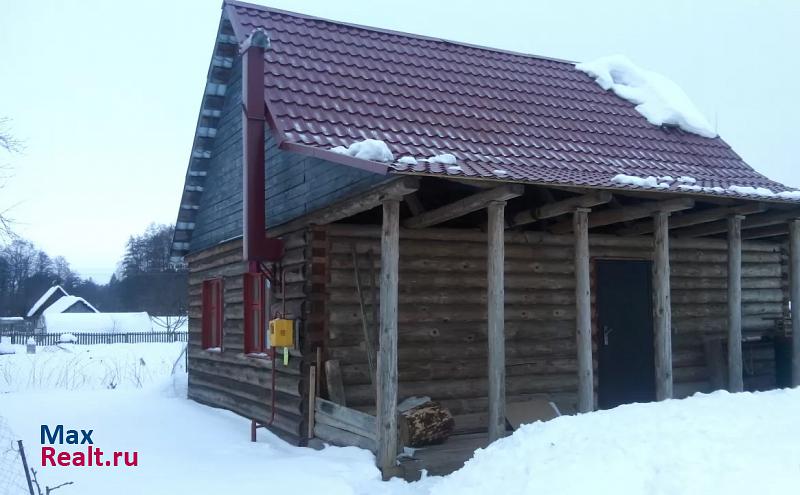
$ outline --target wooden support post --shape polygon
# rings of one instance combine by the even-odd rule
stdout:
[[[728,315],[728,387],[730,392],[743,392],[742,333],[742,288],[741,284],[742,254],[741,223],[744,217],[740,215],[733,215],[728,218],[728,282],[727,293]]]
[[[496,201],[488,203],[488,292],[487,296],[488,310],[488,388],[489,418],[488,435],[490,443],[505,435],[505,346],[504,323],[504,232],[505,228],[504,217],[505,202]]]
[[[379,349],[377,363],[377,419],[376,423],[377,463],[385,478],[391,477],[396,472],[396,463],[398,431],[397,418],[398,374],[397,356],[398,330],[398,281],[399,259],[399,198],[392,197],[383,200],[383,217],[381,241],[380,311]]]
[[[671,345],[671,316],[670,283],[669,236],[669,213],[665,211],[659,211],[654,214],[654,251],[653,274],[654,308],[655,367],[656,389],[656,397],[658,401],[672,398],[673,392],[672,360]]]
[[[576,329],[578,372],[578,413],[591,412],[594,408],[593,371],[592,352],[590,281],[590,266],[588,224],[589,208],[576,208],[573,217],[573,230],[575,238],[574,266],[576,286],[575,290],[576,300]]]
[[[790,299],[792,307],[791,321],[792,329],[792,387],[800,386],[800,309],[800,269],[800,219],[793,219],[790,223]]]

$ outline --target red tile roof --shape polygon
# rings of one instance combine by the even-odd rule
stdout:
[[[367,138],[385,140],[397,159],[408,154],[418,159],[449,152],[457,157],[460,170],[422,161],[415,165],[389,164],[390,171],[476,177],[549,184],[628,188],[610,181],[618,173],[640,176],[693,176],[698,186],[726,188],[730,185],[765,187],[777,192],[788,189],[753,170],[720,138],[708,139],[671,127],[658,127],[647,122],[630,103],[599,87],[592,78],[575,68],[573,63],[325,20],[229,0],[225,6],[239,42],[257,27],[265,28],[271,40],[264,83],[270,112],[283,142],[311,147],[306,151],[317,152]]]

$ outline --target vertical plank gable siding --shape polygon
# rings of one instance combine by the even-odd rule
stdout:
[[[331,204],[338,200],[369,188],[390,178],[385,176],[307,156],[280,150],[268,129],[265,144],[266,175],[265,179],[267,220],[268,227],[274,227]],[[192,252],[198,252],[210,248],[223,241],[241,235],[243,226],[242,203],[242,162],[241,65],[238,57],[231,71],[231,80],[227,90],[219,127],[213,142],[204,189],[201,198],[191,242]]]
[[[400,398],[412,395],[427,395],[443,403],[458,415],[478,415],[486,413],[486,235],[474,232],[438,229],[401,232],[400,259],[399,358]],[[510,233],[506,235],[505,290],[507,400],[519,400],[530,394],[548,393],[564,411],[575,411],[577,383],[577,353],[574,335],[575,307],[572,236]],[[724,241],[673,241],[670,252],[673,314],[673,361],[676,397],[710,389],[703,340],[712,337],[725,337],[726,327],[727,248]],[[348,406],[367,411],[374,411],[374,395],[370,384],[360,322],[360,311],[354,284],[351,244],[361,256],[371,249],[377,270],[380,257],[379,230],[375,227],[330,225],[327,358],[340,360]],[[766,330],[772,323],[761,316],[781,314],[783,302],[781,255],[779,244],[743,243],[743,330]],[[617,238],[590,236],[590,257],[652,259],[652,247],[650,238]],[[367,255],[361,257],[362,278],[368,280]]]
[[[243,309],[242,274],[246,268],[242,258],[242,241],[234,240],[186,257],[189,264],[189,398],[208,405],[228,409],[241,415],[265,423],[271,419],[271,361],[263,358],[250,357],[243,355]],[[276,372],[275,419],[271,430],[285,440],[298,445],[304,443],[307,407],[307,383],[302,372],[308,365],[307,353],[295,349],[291,354],[289,365],[284,367],[279,357]],[[284,263],[286,270],[286,308],[290,318],[300,319],[304,324],[309,310],[306,302],[309,291],[310,247],[307,230],[302,230],[283,237],[286,244]],[[224,281],[224,297],[223,352],[211,352],[201,349],[201,286],[203,279],[222,277]],[[280,309],[282,305],[278,287],[274,291],[272,310]]]

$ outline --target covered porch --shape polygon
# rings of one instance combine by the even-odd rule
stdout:
[[[778,202],[643,191],[558,188],[487,181],[448,181],[404,176],[342,206],[347,216],[324,219],[325,240],[317,246],[326,253],[327,334],[326,361],[328,400],[333,402],[330,363],[335,361],[343,388],[338,394],[348,410],[357,411],[358,428],[349,428],[342,417],[310,419],[310,433],[318,438],[341,436],[340,443],[359,444],[375,451],[382,473],[414,479],[422,468],[433,474],[447,474],[473,455],[474,450],[508,434],[506,405],[533,399],[552,401],[564,415],[609,407],[608,388],[599,374],[610,373],[603,365],[603,353],[619,332],[603,321],[604,263],[625,261],[645,263],[652,360],[647,378],[652,384],[652,400],[662,400],[720,388],[741,392],[762,356],[759,345],[800,331],[777,332],[776,321],[788,321],[788,302],[800,296],[800,210]],[[443,443],[404,453],[398,425],[398,401],[411,396],[429,396],[454,412],[455,432]],[[798,343],[790,348],[791,384],[800,381]],[[750,388],[776,386],[777,376],[766,381],[751,380]]]

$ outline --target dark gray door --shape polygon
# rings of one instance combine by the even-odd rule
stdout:
[[[598,385],[598,404],[601,409],[613,408],[620,404],[655,401],[654,354],[651,283],[651,262],[635,260],[596,260],[596,298],[598,322]]]

